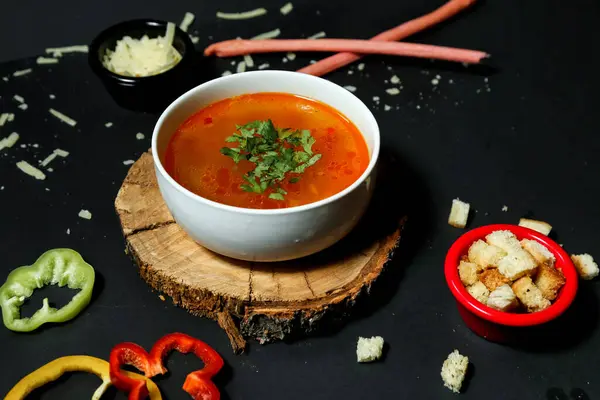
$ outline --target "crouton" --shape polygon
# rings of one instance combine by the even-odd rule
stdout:
[[[571,258],[580,276],[585,280],[589,280],[593,279],[598,276],[600,271],[598,265],[594,260],[592,256],[588,254],[581,254],[579,255],[572,255]]]
[[[551,301],[556,299],[559,289],[564,285],[566,281],[561,271],[553,267],[546,264],[540,264],[534,283],[539,288],[542,293],[543,297]]]
[[[367,362],[371,362],[381,358],[383,349],[384,341],[383,337],[377,336],[373,336],[375,337],[367,338],[359,337],[357,344],[357,348],[356,352],[357,356],[357,361],[360,363]]]
[[[441,371],[441,376],[445,386],[455,393],[460,393],[461,388],[465,378],[469,362],[468,357],[461,355],[458,350],[454,350],[443,363]]]
[[[487,302],[488,297],[490,293],[489,291],[483,283],[479,281],[476,282],[476,283],[468,287],[467,286],[467,290],[475,299],[484,304],[488,303]]]
[[[550,301],[544,297],[540,289],[535,285],[530,277],[526,276],[519,279],[512,284],[512,288],[516,296],[527,309],[530,312],[535,312],[543,310],[551,305]]]
[[[540,243],[534,240],[526,239],[522,239],[520,243],[523,249],[530,253],[539,264],[545,264],[550,266],[554,266],[556,260],[554,254],[550,250]]]
[[[477,264],[469,262],[461,261],[458,268],[459,276],[462,282],[465,286],[469,286],[475,283],[478,279],[478,272],[480,271],[480,267]]]
[[[504,312],[510,311],[519,305],[516,295],[508,284],[505,284],[500,286],[491,292],[488,298],[487,303],[488,306]]]
[[[485,285],[488,290],[493,291],[497,289],[497,288],[510,282],[510,280],[505,277],[495,268],[491,269],[487,269],[479,275],[479,280]]]
[[[525,227],[536,231],[547,236],[551,232],[552,226],[544,221],[540,221],[531,219],[521,218],[519,222],[519,226]]]
[[[493,245],[500,248],[509,253],[518,249],[522,249],[517,238],[513,233],[507,230],[499,230],[491,233],[486,236],[486,240],[488,244]]]
[[[473,262],[485,269],[486,268],[493,267],[497,265],[498,261],[508,254],[505,251],[495,246],[488,245],[487,243],[482,240],[477,240],[469,247],[468,253],[469,261]]]
[[[506,256],[501,259],[498,263],[498,271],[507,278],[512,281],[526,275],[533,275],[536,271],[537,267],[537,263],[533,256],[519,246],[519,248],[511,252]]]
[[[465,228],[468,218],[470,204],[463,202],[458,199],[454,199],[452,202],[452,205],[448,220],[448,222],[451,226],[459,228]]]

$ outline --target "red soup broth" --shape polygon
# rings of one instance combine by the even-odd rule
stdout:
[[[360,177],[367,167],[370,160],[367,146],[362,135],[355,125],[334,108],[312,99],[284,93],[256,93],[229,98],[212,104],[200,110],[189,118],[179,127],[170,140],[165,157],[165,169],[179,184],[201,197],[220,203],[243,208],[270,209],[300,206],[327,198],[345,189]],[[297,183],[290,183],[288,178],[280,186],[288,192],[284,200],[268,199],[271,189],[262,194],[250,193],[239,188],[244,182],[242,175],[255,168],[255,164],[244,160],[236,165],[232,159],[220,153],[222,146],[237,147],[237,143],[226,143],[225,139],[234,133],[237,125],[242,125],[257,120],[271,119],[276,128],[309,129],[316,141],[312,148],[313,152],[323,155],[320,160],[306,169]]]

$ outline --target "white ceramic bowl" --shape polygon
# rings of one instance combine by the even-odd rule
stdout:
[[[318,252],[334,244],[350,232],[363,214],[371,198],[374,185],[375,170],[380,148],[380,133],[376,120],[364,103],[345,89],[324,79],[300,73],[283,71],[253,71],[219,78],[200,85],[179,97],[162,113],[153,131],[152,148],[156,173],[161,194],[176,222],[199,244],[219,254],[238,259],[253,261],[280,261],[298,258]],[[368,147],[371,159],[364,173],[348,188],[326,199],[306,205],[282,209],[249,209],[225,205],[198,196],[177,183],[166,171],[163,164],[166,147],[172,135],[183,122],[197,111],[214,102],[234,96],[260,92],[282,92],[308,97],[330,105],[350,119],[362,133]]]

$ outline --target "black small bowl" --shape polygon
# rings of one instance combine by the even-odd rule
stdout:
[[[194,66],[197,56],[194,46],[188,34],[176,26],[173,45],[183,58],[172,68],[159,74],[146,77],[129,77],[116,74],[104,67],[103,59],[107,49],[114,50],[116,46],[116,42],[126,36],[138,39],[146,35],[151,38],[164,36],[167,26],[167,21],[147,19],[139,19],[127,21],[111,26],[99,34],[90,45],[88,59],[91,68],[98,75],[113,98],[119,105],[130,110],[154,113],[160,112],[181,94],[198,84],[193,73]]]

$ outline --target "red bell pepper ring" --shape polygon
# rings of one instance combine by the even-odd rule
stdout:
[[[126,342],[118,344],[110,351],[110,375],[113,385],[123,391],[129,392],[128,400],[142,400],[148,396],[148,390],[146,386],[146,381],[132,378],[126,375],[121,368],[124,365],[131,365],[143,372],[147,378],[168,372],[162,361],[172,350],[176,350],[184,354],[192,352],[204,362],[204,367],[187,375],[183,388],[195,400],[220,400],[220,393],[217,387],[211,380],[220,370],[223,366],[224,362],[220,355],[203,341],[181,333],[173,333],[164,336],[155,343],[149,353],[142,347],[134,343]]]

